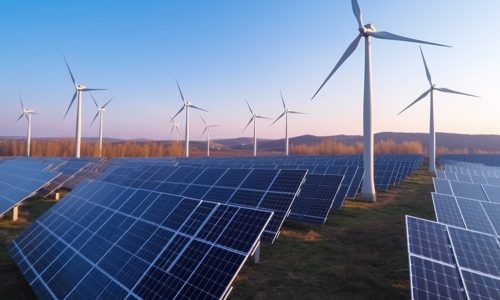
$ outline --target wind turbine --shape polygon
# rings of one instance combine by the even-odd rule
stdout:
[[[27,141],[26,156],[29,157],[30,155],[31,136],[32,120],[32,116],[33,114],[37,114],[34,110],[26,108],[23,103],[23,102],[20,95],[19,98],[23,112],[22,113],[16,121],[17,122],[24,116],[27,120],[28,124],[27,135]]]
[[[104,112],[106,111],[106,107],[113,99],[114,98],[109,99],[102,107],[99,106],[92,93],[90,93],[90,94],[95,105],[97,109],[97,112],[92,121],[90,125],[91,127],[96,120],[98,116],[100,125],[99,130],[99,157],[102,157],[103,133],[103,124]]]
[[[204,135],[206,131],[207,135],[207,157],[211,156],[210,155],[210,148],[211,136],[211,132],[212,128],[217,127],[220,125],[215,125],[209,124],[205,121],[201,115],[200,116],[200,117],[205,126],[204,130],[202,133],[202,135]]]
[[[430,93],[430,116],[429,139],[429,172],[436,174],[436,137],[434,123],[434,91],[438,91],[448,93],[463,95],[473,97],[479,98],[481,97],[469,94],[460,92],[445,88],[438,88],[432,81],[431,75],[429,70],[421,47],[420,46],[420,50],[425,70],[427,79],[431,87],[426,91],[414,101],[400,112],[397,114],[399,115],[418,102],[423,99]]]
[[[271,125],[272,125],[278,121],[278,120],[284,116],[285,116],[285,144],[286,142],[285,153],[287,157],[289,154],[289,146],[288,127],[288,114],[306,114],[306,113],[295,111],[291,111],[287,108],[285,103],[284,98],[281,91],[280,92],[281,98],[284,110],[284,112],[278,117],[277,117]]]
[[[271,119],[266,117],[255,114],[252,110],[247,100],[245,99],[247,105],[249,109],[252,116],[251,118],[243,130],[244,132],[248,126],[253,122],[254,139],[253,156],[257,156],[257,146],[256,127],[256,119],[258,118],[263,119],[267,119],[271,120]]]
[[[361,39],[365,37],[365,63],[364,86],[363,117],[363,157],[364,175],[361,193],[361,198],[370,201],[376,201],[376,196],[374,182],[374,141],[372,127],[372,93],[371,70],[371,37],[381,39],[392,40],[425,44],[448,47],[450,47],[445,45],[404,37],[383,31],[376,31],[375,27],[371,24],[363,25],[362,17],[359,5],[357,0],[351,0],[353,12],[359,27],[358,29],[359,33],[352,43],[348,47],[347,49],[333,69],[321,85],[312,98],[316,96],[330,78],[356,49]]]
[[[81,131],[82,117],[82,101],[84,92],[94,91],[105,90],[105,89],[88,88],[81,84],[76,83],[75,79],[67,61],[65,57],[63,56],[68,70],[75,88],[75,93],[74,93],[70,103],[66,112],[64,118],[65,119],[70,109],[76,98],[78,98],[77,109],[76,125],[75,144],[75,157],[80,159],[81,145],[81,137],[82,129]]]
[[[171,136],[175,128],[176,134],[176,141],[177,145],[179,141],[179,136],[180,132],[179,131],[180,123],[175,122],[171,115],[169,114],[170,121],[172,124],[172,126],[170,134]]]
[[[182,99],[183,105],[180,110],[176,113],[172,119],[176,117],[178,115],[184,110],[186,111],[186,115],[185,140],[185,156],[189,158],[189,108],[192,108],[207,112],[209,112],[208,111],[198,107],[194,105],[190,102],[185,100],[185,99],[178,83],[176,79],[177,86]]]

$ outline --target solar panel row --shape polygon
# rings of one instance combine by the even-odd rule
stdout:
[[[129,297],[174,299],[187,298],[219,299],[225,296],[235,276],[247,258],[255,248],[264,229],[272,217],[272,212],[197,200],[156,192],[124,187],[108,183],[86,181],[35,222],[12,244],[11,251],[25,277],[41,299],[84,298],[125,298]]]

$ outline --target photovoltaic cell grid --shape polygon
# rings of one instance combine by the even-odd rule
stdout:
[[[465,291],[468,299],[497,299],[500,295],[500,249],[496,236],[451,226],[447,226],[434,222],[407,216],[407,232],[412,290],[413,299],[432,299],[441,297],[443,299],[460,299],[456,291]],[[451,253],[452,259],[447,255],[442,253]]]
[[[5,163],[0,165],[0,217],[12,208],[35,193],[53,179],[58,176],[58,173],[47,172],[35,169],[24,168],[25,164],[21,164],[22,168],[16,168],[13,162],[15,160],[11,160],[9,164]]]
[[[341,208],[342,202],[335,203],[337,193],[344,177],[339,175],[323,175],[307,174],[305,181],[301,186],[299,195],[295,199],[292,205],[290,214],[287,219],[289,219],[305,223],[316,224],[324,224],[332,207]]]
[[[274,211],[273,217],[263,235],[264,240],[273,242],[278,235],[281,227],[290,210],[292,204],[306,175],[307,170],[285,170],[265,169],[267,170],[199,168],[193,167],[147,166],[134,171],[118,169],[114,172],[105,174],[98,179],[104,181],[109,181],[116,184],[183,196],[208,201],[270,210]]]
[[[64,186],[64,184],[73,178],[81,171],[90,164],[87,160],[82,160],[72,159],[74,160],[69,160],[62,164],[57,166],[56,168],[52,168],[51,171],[60,173],[60,175],[55,178],[50,183],[40,190],[39,190],[38,194],[42,197],[47,197],[53,193],[58,189]]]
[[[218,299],[224,297],[239,270],[256,245],[265,227],[270,220],[273,212],[208,202],[155,192],[123,187],[107,183],[86,181],[46,213],[13,242],[11,252],[23,274],[39,298],[46,299],[100,298],[104,299],[133,297],[146,298],[181,299],[189,298]]]

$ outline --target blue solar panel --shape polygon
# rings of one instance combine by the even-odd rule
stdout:
[[[322,175],[308,174],[304,182],[301,187],[299,195],[297,196],[292,205],[291,212],[288,218],[296,221],[314,224],[322,224],[325,222],[332,207],[339,208],[342,204],[342,202],[335,204],[336,195],[344,176],[338,175]]]
[[[436,216],[438,222],[459,227],[466,228],[458,205],[454,196],[444,195],[445,194],[432,193],[432,197],[434,205]]]
[[[485,194],[483,190],[481,185],[469,183],[453,181],[450,181],[450,185],[451,185],[453,190],[453,194],[458,197],[473,199],[483,201],[488,201],[488,199]]]
[[[498,235],[500,232],[500,205],[499,203],[481,202],[481,204],[483,207],[490,221]]]
[[[482,185],[483,189],[487,196],[487,197],[490,202],[500,203],[500,186]]]
[[[449,195],[453,195],[453,193],[448,180],[436,178],[433,178],[434,187],[436,192],[437,193]]]
[[[272,216],[272,212],[207,202],[144,190],[121,187],[111,184],[87,181],[69,194],[41,217],[13,242],[11,252],[26,279],[40,298],[124,298],[128,296],[146,298],[197,297],[207,299],[218,299],[225,296],[234,277],[257,244],[262,232]],[[103,197],[99,194],[112,190]]]
[[[467,229],[469,229],[491,234],[496,234],[494,229],[487,216],[480,202],[475,200],[466,199],[457,197],[457,202],[461,212]]]
[[[496,237],[494,236],[453,227],[449,227],[448,229],[453,247],[453,250],[459,267],[477,271],[499,277],[500,275],[500,248]]]
[[[454,264],[453,255],[449,243],[446,228],[447,227],[441,224],[409,216],[407,216],[406,221],[409,250],[411,254],[422,256],[450,264]]]
[[[451,265],[441,263],[410,255],[410,270],[412,299],[418,300],[422,299],[448,299],[452,300],[463,299],[467,299],[463,289],[460,283],[460,277],[456,267]]]
[[[469,296],[469,299],[479,299],[483,300],[492,299],[500,299],[500,278],[496,278],[491,276],[487,276],[483,274],[474,273],[466,270],[461,271],[465,287]]]

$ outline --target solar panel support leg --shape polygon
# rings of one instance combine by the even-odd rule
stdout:
[[[60,193],[58,192],[56,192],[54,196],[54,198],[56,201],[60,200]]]
[[[259,242],[256,247],[254,251],[254,263],[256,264],[260,264],[260,251],[261,249],[260,242]]]
[[[17,205],[18,206],[14,206],[13,210],[12,215],[13,216],[12,221],[17,221],[18,219],[19,206]]]

